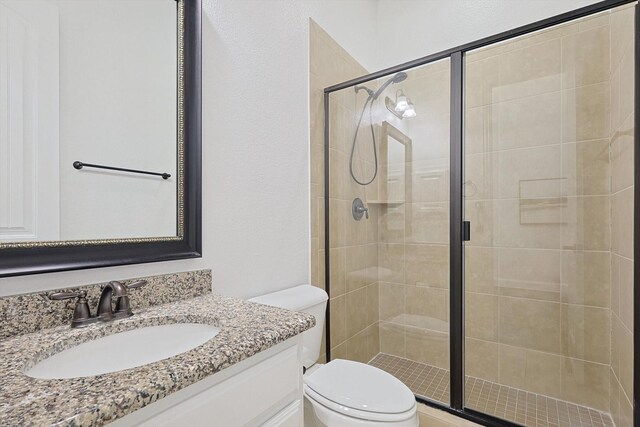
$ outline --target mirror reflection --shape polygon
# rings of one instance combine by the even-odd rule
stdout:
[[[0,246],[15,242],[25,242],[172,237],[177,235],[177,185],[179,181],[177,163],[178,22],[176,1],[170,0],[0,0]],[[137,173],[133,171],[153,172],[160,175]]]

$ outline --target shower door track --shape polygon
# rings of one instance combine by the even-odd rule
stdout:
[[[423,57],[324,88],[324,167],[325,290],[330,294],[330,222],[329,205],[330,201],[329,174],[329,95],[334,92],[371,81],[385,76],[440,60],[449,58],[451,66],[450,111],[450,264],[450,405],[446,405],[436,401],[415,397],[420,402],[483,425],[516,427],[520,425],[465,407],[464,402],[464,274],[463,230],[464,208],[462,189],[464,165],[463,160],[464,137],[463,133],[464,79],[464,56],[466,52],[624,5],[637,2],[639,0],[606,0],[574,10]],[[635,71],[634,128],[640,130],[640,77],[640,6],[636,3],[634,38],[635,46],[634,59]],[[633,408],[633,426],[640,426],[640,356],[640,334],[635,332],[633,342],[634,349]],[[640,185],[634,185],[634,232],[633,241],[634,253],[640,253]],[[640,183],[640,153],[637,130],[634,134],[634,183]],[[330,297],[326,312],[326,360],[331,360],[330,326]],[[634,331],[640,331],[640,291],[636,291],[634,295]],[[640,289],[640,262],[634,262],[634,289]]]

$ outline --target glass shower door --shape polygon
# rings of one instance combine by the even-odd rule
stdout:
[[[330,336],[331,357],[355,360],[381,368],[398,377],[418,396],[445,404],[449,404],[449,242],[450,62],[448,58],[333,92],[329,95],[329,166]]]
[[[465,218],[471,225],[470,241],[465,243],[465,407],[525,425],[611,425],[611,415],[618,425],[632,425],[624,413],[630,413],[632,390],[624,385],[630,377],[631,323],[622,313],[630,310],[633,260],[631,224],[633,204],[633,6],[625,6],[465,53],[464,101],[465,143],[463,187]]]

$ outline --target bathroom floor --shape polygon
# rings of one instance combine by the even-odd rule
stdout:
[[[583,406],[487,381],[472,377],[466,377],[467,407],[504,419],[532,427],[576,427],[614,427],[610,415]],[[449,376],[447,370],[391,355],[381,353],[371,360],[370,364],[386,371],[400,379],[417,395],[445,403],[449,401]]]

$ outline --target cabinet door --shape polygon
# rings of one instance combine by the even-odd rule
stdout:
[[[262,361],[207,389],[154,415],[138,425],[147,427],[176,426],[188,426],[192,427],[207,426],[233,427],[238,426],[259,426],[293,403],[299,403],[302,395],[301,386],[301,368],[298,356],[298,346],[293,346]],[[293,415],[289,418],[283,418],[282,423],[269,425],[299,425],[299,423],[289,424],[297,417]]]
[[[303,407],[302,400],[297,400],[289,405],[275,416],[261,426],[263,427],[300,427],[303,423]]]
[[[47,1],[0,0],[0,242],[59,240],[59,235],[59,26],[58,7]]]

